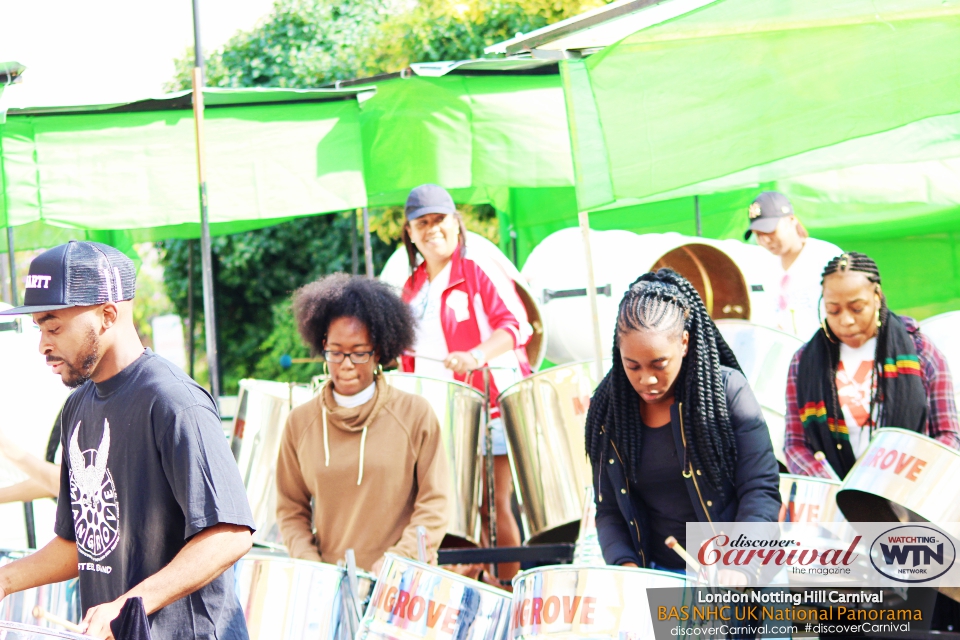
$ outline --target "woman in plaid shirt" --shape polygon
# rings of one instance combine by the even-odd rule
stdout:
[[[915,320],[890,313],[882,292],[879,271],[874,261],[864,254],[849,252],[832,259],[822,274],[823,299],[826,315],[818,333],[794,355],[787,378],[785,456],[790,473],[828,478],[831,470],[842,479],[867,447],[875,427],[899,427],[923,433],[954,449],[960,449],[960,437],[951,374],[943,354],[921,333]],[[814,457],[816,452],[824,453],[824,463]]]

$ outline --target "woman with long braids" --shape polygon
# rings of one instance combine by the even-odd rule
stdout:
[[[685,544],[687,522],[776,522],[780,507],[778,468],[767,427],[758,404],[734,356],[716,328],[694,286],[669,268],[645,274],[634,282],[621,300],[613,348],[613,365],[593,396],[586,421],[586,446],[596,482],[597,530],[606,563],[681,571],[684,561],[663,543],[670,535]]]
[[[881,277],[875,261],[863,254],[849,251],[833,258],[824,268],[821,281],[825,318],[811,340],[795,353],[789,371],[786,395],[787,402],[785,452],[788,468],[792,473],[830,478],[830,472],[814,455],[821,451],[833,472],[842,480],[866,449],[875,427],[899,427],[925,434],[953,448],[960,448],[960,438],[951,375],[943,354],[922,334],[913,318],[899,316],[889,311],[881,286]]]

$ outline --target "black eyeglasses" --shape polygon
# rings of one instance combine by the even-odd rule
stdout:
[[[337,364],[342,363],[347,356],[353,364],[364,364],[369,362],[375,351],[356,352],[348,353],[337,351],[325,351],[323,353],[324,359],[329,363],[333,363]]]

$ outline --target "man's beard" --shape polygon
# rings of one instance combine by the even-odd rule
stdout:
[[[89,380],[95,366],[99,360],[99,337],[95,331],[91,329],[77,358],[78,364],[71,363],[64,359],[63,363],[65,371],[61,376],[63,383],[70,388],[77,388]]]

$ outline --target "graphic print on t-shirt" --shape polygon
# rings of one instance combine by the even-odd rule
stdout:
[[[860,362],[859,366],[852,376],[846,371],[841,361],[837,371],[837,387],[838,399],[847,419],[852,418],[856,425],[862,427],[868,423],[873,382],[872,369],[873,371],[874,360],[866,360]]]
[[[97,449],[80,450],[78,439],[81,423],[74,429],[69,446],[70,474],[70,494],[73,513],[76,541],[79,551],[96,562],[102,561],[115,549],[119,540],[119,508],[116,490],[112,476],[107,466],[110,446],[110,423],[105,419],[101,441]]]

